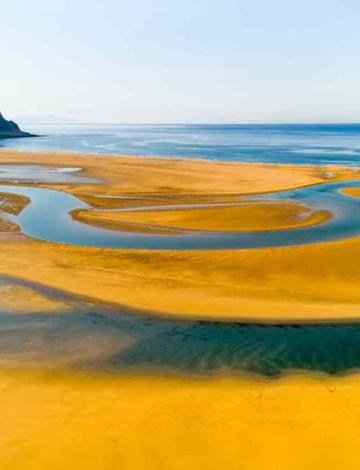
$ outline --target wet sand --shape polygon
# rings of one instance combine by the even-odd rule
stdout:
[[[19,214],[22,210],[30,201],[25,197],[17,195],[12,195],[5,193],[0,193],[0,233],[4,233],[8,232],[12,233],[14,232],[18,232],[20,229],[17,224],[11,221],[7,216],[7,214]]]
[[[358,372],[336,377],[317,374],[305,377],[303,372],[289,374],[279,379],[267,379],[251,374],[234,375],[231,371],[219,370],[210,377],[139,370],[135,373],[113,372],[102,373],[79,366],[70,370],[69,363],[105,357],[126,343],[126,338],[111,339],[109,333],[103,338],[95,335],[96,330],[82,329],[73,324],[71,332],[56,324],[49,324],[59,334],[44,340],[40,327],[47,317],[65,318],[76,311],[80,318],[87,315],[86,299],[76,298],[13,279],[1,279],[6,288],[9,305],[12,299],[16,319],[28,311],[29,306],[38,312],[37,328],[30,328],[32,341],[20,343],[16,357],[11,349],[6,350],[1,340],[0,401],[1,426],[0,447],[0,468],[19,470],[79,468],[86,470],[111,470],[119,466],[126,470],[158,470],[198,468],[233,470],[240,468],[255,470],[262,468],[281,470],[310,468],[327,469],[349,468],[356,469],[360,464],[358,453],[359,438],[357,430],[360,414],[360,378]],[[18,337],[22,329],[18,325],[15,332]],[[4,351],[11,360],[4,363]],[[11,335],[9,328],[5,336]]]
[[[152,470],[180,470],[200,468],[212,470],[305,469],[355,469],[360,466],[358,425],[360,416],[360,378],[357,372],[343,377],[313,375],[309,378],[302,372],[271,380],[252,375],[235,375],[228,370],[220,370],[211,377],[139,370],[135,373],[100,373],[85,367],[93,358],[106,360],[121,347],[129,346],[129,337],[113,334],[111,329],[99,334],[97,309],[89,305],[90,299],[135,308],[140,316],[149,312],[160,317],[260,321],[359,320],[360,290],[360,238],[308,246],[253,250],[174,252],[96,249],[66,246],[31,240],[22,235],[7,235],[0,240],[0,273],[38,282],[41,286],[4,279],[0,283],[0,311],[8,323],[3,324],[0,390],[1,435],[0,440],[0,468],[12,470],[28,470],[77,468],[83,470]],[[57,166],[85,167],[84,175],[106,179],[106,185],[42,184],[47,187],[57,187],[109,208],[120,202],[93,196],[135,195],[145,202],[155,195],[165,199],[194,201],[195,195],[209,201],[220,194],[235,195],[289,188],[331,180],[359,177],[353,170],[229,164],[92,157],[73,155],[43,155],[0,152],[0,161],[10,163],[50,163]],[[48,287],[61,289],[64,295],[52,292]],[[63,327],[71,314],[71,329]],[[11,201],[6,210],[14,210],[16,203]]]
[[[360,197],[360,189],[358,188],[345,188],[341,191],[344,193],[350,196],[355,197]]]
[[[29,153],[3,150],[0,154],[0,163],[9,165],[20,164],[75,168],[79,167],[83,169],[78,175],[103,180],[104,184],[56,184],[56,188],[67,189],[75,195],[145,195],[207,195],[255,194],[272,191],[284,190],[322,182],[336,181],[353,178],[358,179],[360,175],[357,169],[350,167],[327,166],[323,167],[246,163],[210,162],[198,160],[164,159],[156,159],[137,157],[90,156],[82,154],[60,153]],[[48,187],[55,187],[49,183],[41,186]]]
[[[341,320],[359,318],[360,289],[360,272],[357,261],[360,254],[360,242],[357,238],[313,245],[263,249],[190,252],[145,250],[112,250],[58,245],[24,238],[13,240],[7,237],[1,241],[0,273],[18,276],[19,272],[26,279],[99,300],[141,309],[149,309],[163,315],[173,315],[195,318],[235,319],[248,321]],[[128,195],[146,200],[155,196],[172,202],[186,199],[190,204],[194,199],[213,200],[223,194],[230,198],[236,195],[314,184],[323,181],[358,178],[359,174],[351,168],[329,168],[213,163],[109,157],[88,157],[80,155],[46,154],[27,154],[12,152],[0,152],[0,161],[10,163],[50,164],[57,166],[83,167],[85,176],[104,179],[103,184],[65,184],[43,183],[39,186],[59,188],[85,198],[92,198],[112,207],[120,202],[112,197],[102,198],[98,196]],[[258,218],[249,214],[248,223],[257,223]],[[282,224],[284,220],[274,218],[268,223]]]
[[[142,232],[160,230],[177,229],[215,231],[242,231],[269,230],[300,227],[304,227],[325,222],[332,215],[327,211],[314,211],[300,204],[282,203],[251,203],[236,206],[233,201],[234,206],[227,206],[165,210],[145,210],[127,211],[123,208],[121,212],[104,212],[93,210],[80,210],[72,214],[76,220],[96,226],[122,230],[127,224],[131,224],[130,228],[134,231],[141,230]],[[223,204],[216,202],[212,204]]]
[[[120,305],[126,305],[139,309],[149,309],[163,315],[185,316],[189,318],[210,318],[224,320],[266,321],[319,320],[333,319],[344,320],[359,318],[360,293],[359,289],[360,273],[358,261],[360,254],[360,242],[358,238],[347,241],[295,247],[258,250],[228,250],[224,251],[180,252],[117,250],[71,247],[21,239],[7,239],[1,241],[0,273],[18,276],[20,272],[23,278],[67,291]]]

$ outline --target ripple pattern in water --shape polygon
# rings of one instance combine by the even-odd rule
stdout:
[[[277,376],[288,370],[298,370],[319,371],[332,374],[343,372],[360,366],[360,324],[302,325],[255,325],[200,322],[191,324],[185,323],[170,327],[164,331],[140,342],[133,347],[121,353],[112,360],[117,365],[125,364],[131,367],[157,367],[193,373],[206,374],[221,370],[236,372],[252,372],[268,376]]]
[[[270,325],[178,320],[147,314],[97,303],[36,284],[12,278],[0,277],[0,286],[3,290],[15,285],[14,295],[19,296],[23,287],[49,299],[61,300],[58,309],[29,313],[25,310],[12,312],[8,306],[4,308],[0,299],[0,362],[24,366],[29,363],[66,365],[66,367],[106,370],[115,372],[158,371],[184,374],[207,375],[225,371],[234,374],[250,372],[272,377],[276,377],[289,370],[314,371],[332,374],[345,372],[360,367],[360,324],[314,324]]]

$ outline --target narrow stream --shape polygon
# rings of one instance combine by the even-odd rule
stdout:
[[[360,182],[344,181],[332,183],[324,183],[292,190],[251,197],[252,201],[257,200],[291,201],[302,204],[313,209],[330,211],[333,217],[321,224],[305,227],[279,230],[244,232],[232,232],[183,230],[170,234],[133,233],[128,231],[113,230],[91,226],[74,220],[69,212],[76,209],[89,209],[90,207],[76,197],[62,191],[14,185],[1,185],[0,191],[25,196],[31,199],[31,203],[17,216],[12,217],[13,221],[19,225],[24,234],[36,239],[65,244],[93,247],[172,250],[231,249],[244,249],[308,244],[346,238],[360,234],[360,199],[345,195],[340,190],[346,187],[360,187]],[[159,209],[159,206],[145,208],[146,210]],[[239,198],[239,204],[247,203]],[[205,207],[211,207],[210,203]]]

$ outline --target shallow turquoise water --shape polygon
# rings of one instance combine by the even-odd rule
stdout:
[[[95,369],[123,373],[142,371],[166,372],[204,376],[211,374],[249,372],[271,377],[277,377],[290,370],[321,372],[332,374],[344,373],[360,367],[360,324],[353,323],[345,324],[304,324],[270,325],[179,320],[159,317],[155,312],[139,312],[123,307],[116,308],[108,305],[94,302],[26,281],[0,276],[0,287],[15,285],[33,289],[42,295],[67,302],[67,308],[61,307],[56,311],[29,314],[21,311],[16,313],[0,307],[0,356],[3,363],[20,361],[23,367],[28,363],[62,363],[65,357],[68,366],[78,369]],[[113,345],[112,351],[105,355],[95,349],[92,358],[88,358],[89,345],[93,339],[95,345],[100,334],[104,344],[108,341]]]
[[[288,370],[317,371],[331,374],[347,372],[360,367],[360,323],[347,323],[270,325],[178,320],[157,317],[155,305],[154,312],[138,312],[96,303],[37,285],[0,276],[0,289],[5,284],[25,285],[53,298],[66,299],[69,307],[65,310],[27,314],[2,308],[0,294],[0,356],[2,361],[21,361],[22,365],[28,362],[62,361],[65,356],[70,367],[125,372],[143,370],[202,375],[224,372],[236,373],[251,372],[275,378]],[[32,201],[15,220],[21,225],[25,233],[34,237],[56,242],[94,246],[153,248],[172,248],[187,249],[277,246],[317,242],[352,236],[360,233],[360,200],[338,193],[342,187],[360,186],[355,182],[322,184],[290,191],[259,196],[258,199],[292,200],[312,207],[331,210],[335,216],[329,221],[317,226],[302,229],[267,232],[239,233],[230,234],[199,232],[191,233],[183,232],[170,236],[137,235],[98,229],[73,221],[68,212],[75,208],[87,208],[86,204],[63,192],[21,186],[1,185],[0,191],[19,193],[31,197]],[[99,335],[115,344],[115,349],[106,356],[94,354],[90,360],[86,355],[89,340],[96,339]],[[51,172],[42,176],[53,181],[59,175]],[[124,342],[124,338],[131,338],[130,342]]]

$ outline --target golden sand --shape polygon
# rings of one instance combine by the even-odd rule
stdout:
[[[203,468],[209,470],[255,470],[352,469],[360,468],[358,423],[360,418],[360,375],[338,378],[317,378],[291,377],[277,381],[263,381],[255,379],[215,378],[211,380],[157,377],[113,377],[100,375],[53,372],[43,373],[34,371],[20,372],[2,371],[0,375],[0,408],[2,433],[0,439],[0,467],[9,470],[28,470],[77,468],[83,470],[112,470],[117,467],[126,470],[183,470]]]
[[[24,278],[100,300],[156,311],[162,314],[181,315],[199,318],[287,320],[314,320],[359,318],[360,289],[360,272],[358,260],[360,256],[360,238],[313,245],[265,249],[179,252],[174,251],[118,250],[71,247],[30,240],[1,240],[0,272],[17,276],[20,272]],[[150,198],[159,197],[176,201],[180,195],[189,202],[200,197],[211,200],[223,193],[231,199],[232,195],[293,187],[325,181],[358,178],[359,174],[351,168],[328,168],[221,163],[205,163],[200,161],[162,160],[134,158],[94,157],[67,154],[28,154],[12,152],[0,152],[0,162],[13,163],[49,163],[58,166],[82,166],[86,175],[104,178],[105,182],[100,185],[83,184],[73,185],[44,185],[50,187],[59,187],[79,196],[89,197],[103,195],[118,195],[132,193],[131,197]]]
[[[78,247],[70,247],[27,240],[3,241],[1,245],[0,272],[16,276],[20,273],[23,278],[74,293],[117,304],[124,304],[161,313],[201,318],[286,320],[307,319],[338,319],[359,318],[360,289],[360,272],[358,260],[360,256],[360,238],[351,240],[304,246],[257,250],[243,250],[183,252],[90,249]]]
[[[50,298],[26,286],[9,283],[2,284],[0,281],[0,311],[8,311],[12,313],[30,314],[43,312],[47,314],[53,312],[59,313],[63,310],[65,311],[69,306],[64,302],[59,299]]]
[[[38,164],[59,167],[83,167],[82,175],[103,179],[104,184],[55,185],[51,184],[45,184],[41,186],[62,188],[78,195],[119,195],[123,194],[132,195],[144,195],[192,194],[197,195],[228,194],[253,194],[271,191],[283,190],[328,181],[336,181],[346,179],[359,178],[360,174],[357,169],[332,166],[321,167],[266,164],[217,162],[205,162],[200,160],[162,159],[156,159],[136,157],[91,156],[82,154],[60,153],[31,153],[8,151],[0,151],[0,163],[7,164]]]
[[[303,377],[299,375],[268,381],[253,377],[215,377],[211,379],[139,375],[131,377],[51,370],[9,370],[3,366],[0,372],[0,468],[6,470],[62,470],[75,468],[81,470],[185,470],[202,468],[208,470],[285,470],[359,468],[360,374],[343,377]],[[299,320],[359,318],[360,292],[360,238],[309,246],[253,250],[174,252],[99,249],[64,246],[12,236],[0,240],[0,273],[18,276],[67,291],[119,304],[125,304],[166,314],[218,318]],[[172,199],[180,194],[191,203],[195,193],[209,200],[220,194],[242,194],[294,187],[330,180],[359,177],[352,169],[325,169],[283,166],[226,164],[123,158],[25,154],[1,151],[0,162],[49,163],[58,166],[83,166],[85,174],[105,178],[107,185],[46,185],[61,188],[105,207],[120,203],[96,197],[100,195],[140,194],[146,200],[155,195]],[[64,304],[25,286],[16,288],[4,286],[0,300],[23,311],[30,304],[50,313],[61,310]],[[89,337],[88,354],[101,348],[101,339]],[[111,351],[111,343],[102,350],[105,355]]]
[[[73,215],[75,219],[92,225],[114,229],[123,229],[125,224],[131,224],[131,229],[135,231],[139,225],[145,232],[147,227],[151,232],[155,227],[193,230],[226,231],[245,231],[268,230],[303,227],[322,223],[332,216],[328,211],[314,211],[299,204],[267,202],[269,203],[251,203],[239,206],[172,210],[155,210],[120,212],[104,212],[93,210],[79,210]]]
[[[360,197],[360,188],[343,188],[341,191],[345,194],[354,197]]]

